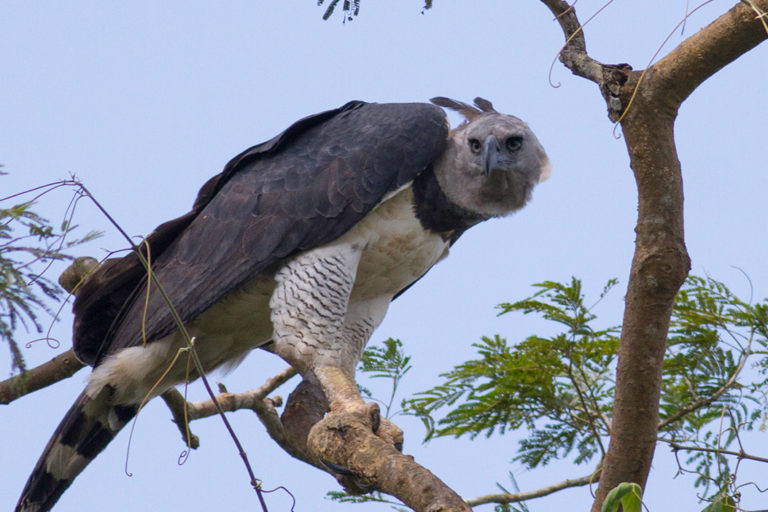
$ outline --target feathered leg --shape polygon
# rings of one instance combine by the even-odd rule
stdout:
[[[364,401],[354,380],[355,369],[367,341],[384,316],[392,296],[367,296],[365,290],[356,294],[355,281],[361,250],[353,244],[339,244],[320,248],[300,255],[280,269],[275,276],[277,284],[270,303],[273,332],[274,350],[307,378],[316,379],[328,400],[330,415],[341,417],[350,414],[362,418],[374,433],[398,449],[402,448],[402,431],[391,423],[381,419],[378,406]],[[359,480],[342,465],[323,460],[326,467],[343,478],[349,476],[360,491],[370,490],[371,486]]]

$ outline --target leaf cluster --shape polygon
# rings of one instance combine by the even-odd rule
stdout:
[[[24,360],[14,334],[18,327],[23,327],[28,331],[33,328],[37,333],[43,333],[40,313],[54,316],[48,305],[52,301],[60,300],[64,291],[45,275],[54,262],[73,259],[66,251],[98,236],[98,232],[90,232],[78,239],[73,239],[72,235],[77,226],[71,224],[71,215],[65,215],[66,219],[57,227],[34,211],[34,202],[27,201],[0,209],[0,339],[8,343],[11,355],[11,370],[25,370]]]
[[[678,294],[671,321],[667,353],[663,370],[663,390],[660,409],[660,439],[677,446],[682,443],[693,448],[714,448],[726,450],[740,443],[738,433],[764,427],[768,408],[765,392],[768,348],[768,302],[752,304],[737,297],[722,283],[710,278],[691,276]],[[698,474],[697,485],[721,487],[731,479],[730,458],[716,451],[690,449],[685,464],[694,466],[693,472]]]
[[[372,378],[389,380],[391,391],[387,400],[381,400],[374,397],[371,391],[359,385],[361,393],[370,399],[377,401],[385,407],[385,417],[390,418],[396,415],[401,411],[393,411],[394,401],[401,381],[411,368],[411,357],[405,354],[400,340],[389,338],[383,342],[382,346],[370,346],[364,350],[358,369]]]
[[[566,284],[549,281],[534,285],[538,290],[534,295],[518,302],[500,304],[501,315],[516,312],[536,314],[564,329],[552,336],[533,335],[512,346],[502,336],[485,337],[475,345],[479,358],[460,364],[442,375],[442,383],[406,401],[407,411],[419,417],[427,429],[427,439],[438,436],[468,436],[502,434],[509,430],[525,428],[529,433],[520,443],[515,459],[529,469],[575,452],[577,463],[589,461],[598,451],[602,452],[601,437],[609,433],[605,418],[610,412],[613,387],[611,365],[616,355],[618,343],[618,328],[597,329],[593,325],[595,318],[591,306],[586,305],[579,279]],[[616,284],[614,279],[605,285],[601,298]],[[436,417],[439,411],[446,411],[442,417]]]
[[[441,375],[441,383],[402,402],[405,412],[420,417],[426,428],[426,439],[442,436],[470,436],[503,434],[511,430],[525,430],[512,459],[530,469],[573,454],[576,464],[602,459],[605,452],[603,445],[610,433],[615,367],[620,331],[619,327],[597,328],[594,308],[617,283],[610,279],[595,303],[587,304],[580,280],[573,278],[567,284],[549,281],[535,284],[536,293],[518,302],[500,304],[501,315],[512,313],[533,314],[556,326],[554,336],[532,335],[513,344],[500,335],[488,336],[476,343],[477,357],[462,363]],[[672,315],[662,381],[659,440],[686,454],[684,471],[698,474],[695,485],[719,494],[736,471],[729,466],[739,459],[722,451],[742,452],[738,433],[765,426],[768,410],[765,388],[768,369],[768,304],[741,300],[720,281],[691,275],[679,293]]]
[[[343,22],[352,21],[359,15],[361,0],[344,0],[341,4],[342,8]],[[327,21],[336,12],[336,8],[339,6],[340,0],[330,0],[327,3],[322,19]],[[432,8],[433,0],[425,0],[422,9],[422,14],[427,10]],[[326,4],[326,0],[317,0],[317,5],[322,6]]]

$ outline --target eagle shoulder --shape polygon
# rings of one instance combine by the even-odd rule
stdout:
[[[230,161],[219,175],[211,179],[201,191],[191,213],[164,224],[148,238],[154,270],[186,323],[279,261],[337,239],[354,226],[386,196],[411,182],[445,150],[449,127],[443,110],[430,104],[383,104],[352,102],[340,108],[300,120],[273,139],[248,149]],[[74,345],[79,358],[92,365],[118,350],[141,343],[146,290],[145,274],[134,254],[110,264],[111,273],[96,273],[93,283],[111,281],[110,293],[103,293],[98,286],[86,287],[76,299]],[[148,342],[164,337],[176,328],[160,294],[151,288],[144,329]]]

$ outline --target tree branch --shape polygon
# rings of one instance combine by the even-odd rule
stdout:
[[[508,493],[490,494],[466,500],[467,504],[473,507],[480,505],[493,503],[504,504],[524,501],[541,497],[569,488],[587,485],[598,481],[599,477],[599,469],[595,473],[574,479],[567,479],[561,482],[533,491],[521,492],[512,494]]]
[[[562,63],[575,74],[599,84],[602,80],[603,74],[603,64],[593,59],[587,54],[585,37],[580,23],[576,15],[574,7],[563,0],[541,0],[555,16],[560,25],[565,36],[566,42],[559,55]]]
[[[264,403],[268,394],[297,374],[293,368],[288,367],[267,381],[261,386],[255,389],[236,394],[227,392],[219,393],[216,398],[222,409],[229,412],[244,409],[251,410],[262,416],[270,405],[274,411],[274,405],[280,405],[281,400],[279,397],[269,400],[269,406]],[[177,388],[172,388],[161,395],[172,414],[173,420],[179,428],[184,442],[196,449],[199,445],[199,441],[196,436],[189,435],[191,443],[187,441],[187,423],[197,419],[218,415],[218,411],[212,399],[193,402],[187,402]]]
[[[320,459],[346,468],[365,482],[386,493],[395,496],[415,511],[434,512],[471,512],[469,506],[451,489],[427,469],[415,462],[412,456],[407,456],[398,451],[392,442],[373,434],[370,416],[357,413],[335,413],[327,416],[311,430],[308,440],[308,446]]]
[[[695,451],[720,455],[728,455],[736,457],[739,459],[745,459],[759,462],[768,463],[768,458],[752,455],[743,451],[724,450],[719,448],[712,448],[693,446],[687,446],[681,445],[675,442],[663,439],[659,439],[664,442],[665,442],[675,451]]]
[[[686,40],[645,73],[633,72],[627,66],[603,66],[588,57],[580,23],[572,6],[560,0],[541,0],[557,17],[566,38],[560,60],[574,73],[598,83],[608,106],[610,119],[620,120],[638,190],[638,214],[635,251],[630,272],[619,352],[611,438],[592,511],[599,511],[606,494],[620,482],[633,482],[645,487],[656,443],[662,364],[666,348],[666,340],[674,299],[688,272],[690,261],[684,242],[682,174],[674,142],[674,122],[680,104],[700,83],[767,37],[766,30],[754,10],[768,11],[768,0],[752,0],[738,4],[711,24]]]
[[[329,406],[319,384],[311,380],[304,379],[289,396],[282,417],[278,417],[275,407],[279,402],[265,398],[269,393],[297,373],[290,367],[267,381],[259,388],[239,394],[223,393],[216,396],[223,409],[229,411],[244,409],[253,410],[265,426],[270,437],[290,455],[331,474],[352,494],[360,494],[375,488],[397,497],[417,511],[444,512],[469,510],[460,497],[430,472],[415,462],[411,456],[402,455],[395,447],[402,445],[402,431],[383,418],[375,436],[369,418],[354,414],[329,416],[330,421],[322,421]],[[172,389],[162,395],[181,431],[183,440],[187,444],[187,432],[184,419],[185,403],[189,421],[218,414],[211,400],[187,403],[178,390]],[[196,437],[190,434],[190,445],[195,448],[199,444]],[[339,474],[333,470],[340,467],[348,468],[349,473]],[[334,469],[323,462],[334,463]]]
[[[665,86],[664,94],[672,94],[671,100],[679,105],[704,81],[724,67],[768,38],[768,31],[753,8],[746,2],[742,1],[704,28],[682,42],[651,68],[660,75],[657,80]],[[763,12],[768,11],[768,0],[749,0],[752,5]]]
[[[27,394],[34,392],[71,376],[85,366],[74,354],[72,349],[53,358],[47,362],[25,372],[0,382],[0,404],[7,404]]]

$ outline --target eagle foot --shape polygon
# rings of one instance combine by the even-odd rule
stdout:
[[[382,418],[377,404],[373,403],[336,403],[321,421],[313,426],[309,436],[308,444],[324,466],[350,494],[357,495],[369,493],[377,489],[376,483],[369,481],[362,473],[367,464],[359,468],[360,461],[353,454],[371,450],[371,434],[381,442],[402,453],[403,441],[403,431],[386,418]],[[373,457],[387,457],[385,448],[384,452],[375,451]]]

